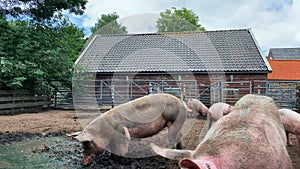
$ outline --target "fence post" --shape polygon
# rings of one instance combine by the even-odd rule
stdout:
[[[300,85],[296,86],[296,104],[297,110],[300,114]]]
[[[112,95],[111,93],[112,99],[112,108],[114,108],[114,91],[115,93],[114,85],[111,85],[111,91]]]
[[[249,84],[250,92],[248,93],[252,94],[252,82],[250,80]]]
[[[149,83],[149,90],[148,94],[152,94],[153,90],[152,92],[152,85],[150,81]]]
[[[55,88],[54,93],[54,105],[55,109],[57,106],[57,94],[58,90],[56,86]]]
[[[103,97],[103,80],[100,80],[100,99],[104,98]]]
[[[260,85],[258,85],[257,89],[257,93],[259,96],[261,92],[260,91]]]

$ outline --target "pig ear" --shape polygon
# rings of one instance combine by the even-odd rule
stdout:
[[[67,134],[65,134],[69,137],[74,137],[79,135],[83,133],[81,132],[73,132],[75,133]]]
[[[75,137],[79,142],[89,142],[93,140],[85,133],[81,133],[81,134]]]
[[[200,166],[199,166],[193,161],[189,159],[182,159],[184,160],[180,160],[179,163],[180,167],[184,168],[193,169],[201,169]]]
[[[163,148],[159,147],[152,143],[150,143],[150,146],[154,152],[163,157],[168,158],[174,160],[179,160],[183,158],[190,158],[192,154],[193,151],[189,150],[181,150],[171,149]]]

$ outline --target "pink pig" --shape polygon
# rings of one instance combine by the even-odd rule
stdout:
[[[276,104],[272,98],[266,96],[262,96],[249,94],[242,97],[234,106],[234,111],[218,120],[209,130],[201,143],[193,150],[176,150],[159,147],[152,143],[151,146],[152,150],[159,155],[170,159],[179,160],[179,166],[188,169],[237,169],[244,168],[255,169],[259,168],[270,169],[292,169],[292,163],[286,148],[286,138],[283,126],[281,122]]]
[[[197,115],[198,114],[202,114],[200,115],[204,117],[207,116],[208,110],[208,109],[200,100],[196,99],[189,99],[187,103],[188,111],[188,116],[186,117],[196,117]]]
[[[226,103],[220,102],[218,103],[216,103],[212,105],[209,109],[208,115],[209,123],[209,128],[218,120],[223,117],[223,116],[228,114],[232,111],[234,107]]]
[[[106,149],[115,154],[120,155],[125,155],[128,151],[128,149],[131,138],[146,138],[155,135],[165,128],[168,128],[168,140],[170,145],[181,149],[181,128],[186,118],[187,108],[184,101],[170,94],[160,94],[155,94],[144,96],[139,98],[117,106],[110,110],[102,114],[91,122],[88,126],[85,127],[83,131],[72,133],[67,136],[73,136],[82,143],[84,151],[83,150],[84,157],[80,164],[84,165],[88,165],[93,162],[98,155]]]
[[[289,138],[289,133],[294,134],[295,134],[298,141],[299,147],[299,153],[300,151],[300,114],[292,110],[283,108],[285,109],[279,109],[279,111],[282,121],[283,124],[286,132],[287,141],[287,145],[292,145]]]

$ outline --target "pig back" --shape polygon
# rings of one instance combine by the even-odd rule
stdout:
[[[296,127],[297,129],[300,123],[300,114],[294,111],[289,109],[283,108],[284,109],[279,109],[279,113],[281,117],[282,122],[286,131],[290,132],[294,134],[300,134],[300,131],[296,131]]]
[[[270,98],[250,95],[242,98],[235,104],[234,109],[231,113],[217,121],[216,124],[211,127],[204,139],[196,150],[195,157],[198,158],[205,156],[221,157],[222,161],[222,165],[226,164],[227,168],[291,168],[291,161],[285,147],[285,136],[283,128],[280,124],[280,121],[277,107],[274,101]]]

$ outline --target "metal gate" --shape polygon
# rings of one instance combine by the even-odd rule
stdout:
[[[257,80],[257,81],[250,82],[252,81],[229,82],[221,82],[221,101],[229,103],[233,105],[236,101],[244,95],[247,94],[254,94],[265,95],[270,97],[273,98],[279,108],[284,108],[295,109],[297,108],[297,104],[296,87],[300,86],[300,82],[298,81],[261,81]]]
[[[249,81],[241,81],[237,82],[221,82],[221,102],[225,102],[230,104],[232,105],[244,95],[247,94],[251,94],[252,92],[252,83]]]
[[[173,80],[112,80],[114,81],[106,80],[99,80],[95,82],[96,86],[95,93],[99,105],[108,104],[112,104],[116,105],[121,104],[126,102],[143,96],[148,94],[163,93],[167,93],[172,94],[178,97],[183,94],[190,98],[197,98],[198,94],[197,89],[197,82],[194,80],[183,80],[179,81]]]
[[[278,107],[283,108],[297,109],[297,94],[296,96],[297,91],[296,90],[297,86],[300,86],[300,81],[268,81],[266,84],[266,95],[269,96],[274,99],[275,102],[277,103]]]
[[[161,93],[169,93],[178,96],[184,93],[187,98],[196,98],[201,100],[205,105],[209,106],[216,102],[226,102],[232,105],[243,96],[246,94],[257,94],[269,96],[274,99],[279,108],[284,108],[297,109],[297,104],[296,87],[300,85],[300,81],[249,81],[227,82],[216,82],[212,84],[199,84],[194,80],[183,80],[179,81],[173,80],[102,80],[97,80],[94,82],[89,82],[90,86],[88,96],[80,97],[90,102],[94,100],[100,105],[118,105],[143,96],[148,94]]]

